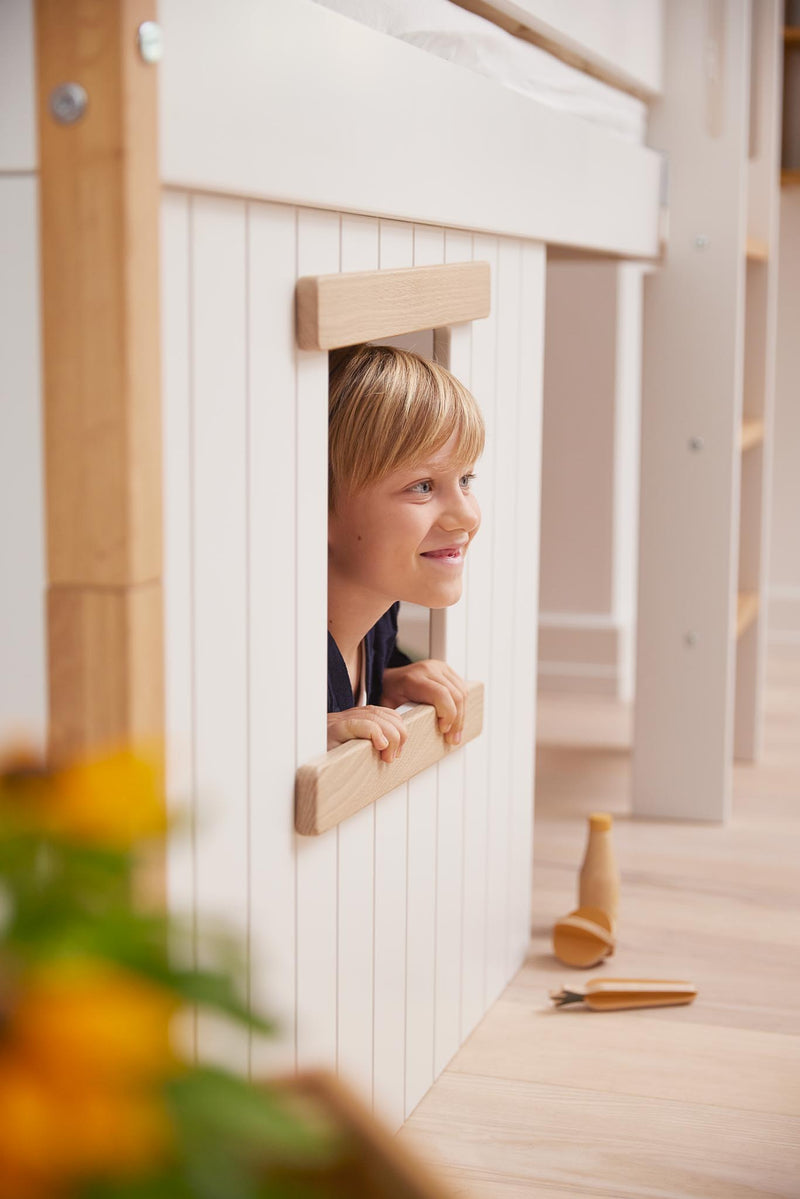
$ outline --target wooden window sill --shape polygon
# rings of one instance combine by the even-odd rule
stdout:
[[[450,754],[457,751],[480,734],[483,724],[483,683],[471,681],[468,685],[468,697],[462,741],[459,746],[447,745],[438,730],[434,708],[429,705],[416,705],[404,715],[408,736],[402,755],[389,765],[381,761],[371,743],[364,740],[350,741],[302,766],[297,772],[295,791],[295,829],[302,835],[320,835]]]
[[[298,280],[296,291],[296,321],[298,346],[306,350],[324,350],[431,328],[441,327],[487,317],[490,310],[490,266],[488,262],[477,261],[430,266],[304,277]]]

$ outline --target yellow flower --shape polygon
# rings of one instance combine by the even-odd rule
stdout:
[[[67,767],[55,773],[46,798],[44,816],[48,828],[52,831],[96,844],[127,849],[144,838],[162,834],[166,825],[166,812],[162,781],[163,771],[156,756],[139,755],[129,750],[120,750],[92,760]]]
[[[119,1082],[146,1079],[165,1074],[176,1064],[170,1041],[170,1023],[177,1006],[176,998],[158,985],[111,964],[82,960],[51,963],[35,971],[15,1006],[8,1030],[17,1046],[50,1075],[70,1078],[80,1074],[83,1078]]]
[[[98,1174],[118,1176],[141,1171],[161,1160],[172,1143],[172,1128],[159,1085],[176,1066],[170,1043],[169,1024],[177,1003],[168,992],[115,966],[86,960],[48,964],[21,980],[5,1016],[0,1043],[0,1199],[32,1199],[53,1194],[55,1185],[68,1179]]]
[[[132,1176],[160,1163],[172,1145],[172,1127],[163,1099],[155,1089],[107,1087],[94,1084],[78,1075],[72,1079],[53,1078],[19,1055],[0,1055],[0,1199],[51,1199],[73,1179],[95,1176]]]

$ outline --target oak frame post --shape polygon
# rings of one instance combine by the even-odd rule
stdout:
[[[159,180],[157,150],[157,68],[143,61],[136,43],[139,24],[156,18],[155,0],[35,0],[39,151],[48,594],[49,736],[51,751],[60,758],[105,745],[163,737],[163,688],[161,430],[159,290]],[[81,85],[88,99],[82,115],[72,123],[61,123],[50,110],[53,90],[67,82]]]

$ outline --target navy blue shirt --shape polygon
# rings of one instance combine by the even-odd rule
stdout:
[[[409,664],[411,660],[396,647],[398,601],[385,613],[367,633],[364,640],[367,704],[379,705],[381,700],[383,674],[385,669]],[[344,711],[356,706],[346,665],[332,635],[328,632],[328,712]]]

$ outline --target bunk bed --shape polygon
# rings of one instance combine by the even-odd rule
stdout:
[[[170,801],[191,814],[192,837],[170,849],[167,884],[170,906],[190,915],[199,935],[219,918],[247,936],[249,995],[277,1016],[282,1035],[266,1044],[196,1023],[197,1052],[255,1072],[282,1066],[333,1065],[397,1128],[525,958],[529,937],[545,247],[649,259],[658,253],[660,158],[636,141],[306,0],[161,0],[157,29],[141,35],[148,5],[100,5],[96,19],[113,30],[101,45],[120,56],[127,109],[110,148],[97,121],[103,82],[80,37],[48,40],[48,16],[68,29],[80,6],[39,6],[46,424],[72,413],[71,470],[62,472],[48,450],[50,731],[71,747],[166,728]],[[465,600],[433,621],[431,649],[484,689],[483,733],[317,836],[299,836],[294,825],[295,774],[324,751],[327,359],[325,348],[300,348],[294,319],[298,280],[463,266],[488,262],[489,315],[440,312],[432,332],[435,354],[473,389],[485,412],[489,437],[479,485],[485,520],[469,566]],[[113,267],[124,361],[149,367],[104,379],[99,369],[78,401],[53,365],[54,331],[68,310],[73,345],[98,345],[107,309],[90,304],[83,321],[81,279],[102,280]],[[102,153],[126,216],[135,270],[121,269],[81,205],[102,202],[107,179],[94,176],[94,191],[69,184]],[[53,86],[78,73],[91,101],[72,131],[55,127],[46,102]],[[113,442],[116,490],[99,523],[88,518],[87,497],[97,506],[110,470],[96,431],[132,425],[135,437]],[[34,276],[39,248],[32,240],[18,268]],[[81,221],[80,255],[58,236]],[[160,407],[151,373],[160,344],[163,367]],[[88,417],[103,412],[91,438],[78,435]],[[74,548],[84,535],[109,542]],[[160,252],[152,226],[160,210]],[[163,473],[157,447],[163,423]]]

